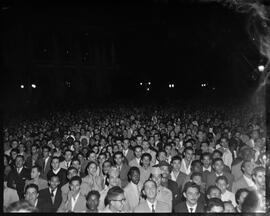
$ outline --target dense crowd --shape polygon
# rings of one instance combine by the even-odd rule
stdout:
[[[29,211],[29,212],[175,212],[193,212],[266,212],[266,187],[265,174],[268,168],[269,155],[265,148],[267,144],[264,112],[259,108],[254,111],[254,107],[229,105],[218,106],[197,104],[177,106],[146,106],[142,107],[120,106],[112,106],[105,108],[82,110],[75,112],[62,112],[55,113],[48,117],[29,121],[24,120],[12,125],[4,126],[4,211],[9,212]]]

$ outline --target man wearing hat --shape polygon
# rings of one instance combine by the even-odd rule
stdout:
[[[172,200],[173,206],[180,201],[181,195],[181,191],[178,187],[178,185],[175,181],[171,180],[171,176],[170,175],[172,168],[170,165],[170,164],[165,161],[161,161],[158,165],[161,170],[162,174],[161,185],[165,187],[171,191],[172,193]]]
[[[159,169],[159,165],[155,165],[152,169],[151,173],[150,178],[151,179],[156,182],[157,188],[157,197],[156,199],[160,201],[164,202],[168,204],[170,208],[170,212],[172,209],[172,198],[173,200],[172,192],[167,188],[161,185],[162,177],[162,172],[160,168]]]

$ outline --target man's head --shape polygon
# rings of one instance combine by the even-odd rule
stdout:
[[[193,206],[191,205],[196,205],[200,196],[200,189],[198,185],[196,183],[192,182],[187,182],[184,187],[183,192],[184,197],[186,198],[186,202],[190,205]]]
[[[200,172],[193,172],[191,175],[190,180],[195,183],[199,186],[203,185],[202,184],[202,173]]]
[[[138,167],[131,167],[128,173],[128,175],[129,181],[130,181],[136,185],[139,183],[140,179],[140,171]]]
[[[93,151],[89,151],[87,154],[87,159],[88,157],[89,161],[96,161],[96,153]]]
[[[26,186],[25,191],[25,200],[26,200],[34,206],[38,198],[39,194],[38,192],[39,190],[38,186],[35,184],[30,184]]]
[[[60,165],[60,158],[58,157],[53,157],[51,163],[52,169],[55,170],[59,169]]]
[[[194,160],[193,162],[192,160],[191,167],[191,172],[193,173],[194,172],[198,172],[202,173],[203,170],[201,161],[199,160]]]
[[[193,153],[193,148],[191,147],[186,147],[184,150],[184,154],[185,158],[187,161],[191,161],[193,157],[194,151]]]
[[[209,200],[207,204],[207,213],[220,213],[224,212],[224,205],[222,201],[220,200],[222,199],[216,198],[213,198],[209,199]]]
[[[215,160],[214,158],[213,164],[213,168],[216,172],[217,173],[219,174],[223,172],[224,167],[224,163],[222,159],[220,158],[216,158]]]
[[[85,172],[87,175],[93,175],[94,176],[96,174],[98,166],[96,162],[92,161],[91,161],[87,164]]]
[[[126,199],[125,198],[124,191],[121,187],[117,186],[111,187],[108,191],[107,195],[105,199],[106,201],[109,205],[110,209],[114,212],[121,212],[121,209],[122,211]]]
[[[98,160],[99,166],[102,166],[106,159],[106,153],[100,153],[98,157]]]
[[[209,143],[206,141],[202,141],[204,142],[201,142],[200,148],[202,152],[203,153],[207,153],[209,150]]]
[[[149,142],[147,141],[143,141],[142,143],[142,147],[144,151],[148,151],[148,150],[150,146]]]
[[[157,186],[158,188],[161,184],[161,182],[162,174],[161,176],[162,173],[160,168],[158,167],[153,167],[151,171],[150,179],[151,178],[154,182],[155,180]]]
[[[157,193],[157,186],[155,181],[151,180],[146,180],[148,181],[145,181],[143,188],[143,193],[145,194],[146,198],[151,200],[156,199]]]
[[[59,186],[60,182],[59,176],[55,174],[53,174],[53,176],[52,174],[48,180],[48,182],[50,186],[50,188],[54,190],[55,189]]]
[[[122,152],[120,151],[116,151],[118,152],[114,153],[114,159],[115,165],[119,166],[122,165],[124,158],[124,156]]]
[[[136,146],[135,146],[134,150],[134,154],[136,158],[140,159],[142,155],[142,147],[138,145]]]
[[[123,141],[123,149],[126,150],[129,148],[130,144],[130,142],[128,138],[125,138]]]
[[[209,186],[206,192],[207,198],[209,199],[213,198],[217,198],[221,199],[221,191],[217,186],[213,185],[212,185],[210,186]]]
[[[71,164],[71,166],[76,168],[78,171],[81,170],[81,161],[77,158],[73,158]]]
[[[52,149],[48,146],[43,146],[42,149],[42,153],[44,158],[45,158],[49,157],[51,150]]]
[[[229,145],[228,138],[224,137],[222,137],[220,141],[220,145],[224,148],[229,148]]]
[[[105,163],[102,164],[102,171],[105,176],[109,171],[111,167],[112,166],[110,161],[107,160],[103,162]]]
[[[209,153],[203,153],[201,157],[201,161],[203,165],[203,167],[208,168],[211,166],[212,161],[211,154]]]
[[[216,181],[216,186],[220,189],[222,194],[224,194],[229,186],[227,177],[225,176],[220,176],[216,179],[215,183]]]
[[[109,177],[109,185],[113,187],[114,186],[119,186],[121,181],[120,178],[120,172],[118,168],[116,167],[111,167],[108,173]]]
[[[66,149],[64,153],[64,155],[65,161],[70,162],[71,161],[73,157],[73,153],[72,150],[68,149]]]
[[[218,150],[214,150],[212,154],[212,159],[221,158],[222,158],[223,153],[222,152]]]
[[[41,171],[41,167],[37,166],[33,166],[31,170],[31,179],[35,179],[39,178],[40,175],[42,170]]]
[[[77,195],[80,191],[80,187],[82,182],[82,179],[78,176],[73,176],[69,181],[69,185],[72,193],[73,195]]]
[[[159,162],[164,161],[166,161],[167,157],[167,152],[164,150],[159,150],[157,154],[157,159]]]
[[[74,166],[73,168],[72,166],[68,168],[67,173],[67,179],[69,179],[69,180],[73,178],[73,177],[78,175],[78,171]]]
[[[235,200],[241,210],[241,207],[245,199],[249,192],[249,190],[245,188],[241,188],[237,190],[235,194]]]
[[[24,156],[20,155],[17,155],[15,161],[16,168],[22,168],[24,164]]]
[[[91,211],[96,212],[97,210],[98,204],[99,206],[100,193],[97,191],[93,190],[89,192],[86,197],[86,207]]]
[[[141,157],[141,166],[148,167],[150,166],[150,163],[152,159],[152,156],[148,153],[143,153]]]
[[[179,172],[181,167],[181,161],[182,161],[181,157],[177,156],[175,156],[171,159],[171,163],[173,171]]]
[[[257,167],[253,169],[252,178],[259,190],[260,189],[264,189],[265,187],[265,173],[266,171],[264,167],[260,166],[258,167]]]
[[[255,164],[251,161],[243,161],[241,165],[241,169],[244,175],[245,174],[247,176],[251,176],[252,174],[253,169],[255,168]]]

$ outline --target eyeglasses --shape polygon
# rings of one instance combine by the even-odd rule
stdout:
[[[127,200],[124,198],[120,200],[110,200],[113,201],[125,202]]]

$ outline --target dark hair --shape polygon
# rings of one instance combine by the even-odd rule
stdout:
[[[87,194],[86,199],[87,200],[93,195],[97,196],[98,199],[100,199],[100,193],[99,192],[95,190],[92,190]]]
[[[144,165],[142,163],[143,158],[144,160],[144,157],[149,157],[150,163],[152,161],[152,157],[151,154],[147,153],[143,153],[140,160],[140,166]]]
[[[86,156],[87,158],[91,155],[89,154],[94,154],[92,153],[97,154],[95,152],[91,150],[92,151],[88,151]]]
[[[220,191],[221,194],[221,192],[220,188],[219,188],[215,185],[211,185],[207,188],[206,195],[210,195],[211,191],[215,189]]]
[[[202,161],[204,158],[205,157],[209,156],[207,157],[211,158],[209,159],[212,160],[211,154],[208,152],[204,152],[206,153],[202,153],[201,158]]]
[[[124,194],[124,190],[120,187],[119,186],[115,186],[111,188],[108,191],[104,201],[105,206],[107,206],[110,202],[112,200],[117,196],[121,194]]]
[[[10,156],[12,152],[17,152],[15,153],[19,154],[19,149],[17,148],[13,148],[12,150],[11,148],[10,154]]]
[[[69,185],[70,184],[74,181],[79,181],[79,182],[81,186],[82,181],[81,177],[77,176],[72,177],[69,181]]]
[[[41,173],[42,172],[42,168],[40,166],[36,165],[34,166],[30,169],[37,168],[37,171]]]
[[[187,182],[184,186],[183,193],[187,193],[185,192],[190,188],[196,188],[200,194],[200,188],[196,183],[192,182]]]
[[[66,153],[67,152],[71,152],[71,156],[73,153],[74,152],[70,149],[66,149],[64,152],[64,156]]]
[[[122,159],[124,157],[123,152],[119,151],[118,151],[114,153],[113,157],[115,160],[116,155],[121,155]]]
[[[73,170],[75,170],[78,174],[78,172],[77,168],[76,168],[72,166],[70,166],[67,170],[67,175],[69,175],[70,171]]]
[[[53,177],[57,177],[59,180],[60,182],[60,178],[59,175],[55,174],[51,174],[53,175],[49,176],[48,181],[51,181]]]
[[[217,149],[213,151],[212,155],[215,155],[213,154],[218,153],[220,156],[221,158],[223,155],[223,154],[219,149],[218,151]]]
[[[249,193],[249,190],[246,188],[241,188],[237,190],[235,194],[235,200],[238,205],[239,203],[239,199],[242,193],[244,192]]]
[[[202,179],[202,173],[198,172],[193,172],[190,177],[191,181],[195,176],[200,176]]]
[[[221,161],[224,165],[224,162],[222,158],[216,158],[214,159],[212,164],[214,165],[216,162]]]
[[[71,162],[72,165],[72,162],[77,161],[78,161],[81,166],[81,162],[78,157],[74,157]]]
[[[15,160],[20,157],[23,159],[24,162],[25,159],[23,155],[17,155],[15,159]]]
[[[46,149],[50,152],[51,151],[51,147],[47,145],[46,145],[42,147],[42,150]]]
[[[39,212],[37,208],[33,207],[28,201],[24,200],[19,200],[21,201],[17,201],[12,203],[7,207],[6,212],[19,212],[21,210],[27,211],[33,213],[31,212],[35,213],[33,212]]]
[[[96,162],[92,161],[88,162],[88,163],[85,169],[85,174],[88,175],[89,173],[88,174],[88,169],[91,164],[95,164],[96,166],[96,168],[98,168],[98,164]]]
[[[133,167],[130,168],[127,175],[128,177],[128,181],[132,181],[131,180],[130,176],[135,172],[138,172],[140,175],[140,171],[138,167],[133,166]]]
[[[159,154],[163,152],[163,154],[164,152],[167,157],[167,153],[164,149],[160,149],[157,153],[157,156],[161,155]]]
[[[261,199],[258,193],[258,191],[249,191],[249,192],[242,205],[242,211],[243,213],[247,213],[256,212],[260,207],[260,199]]]
[[[203,163],[199,160],[193,160],[191,163],[191,167],[193,167],[197,164],[203,165],[201,164]]]
[[[137,144],[134,148],[134,153],[136,148],[140,148],[142,150],[143,149],[142,146],[138,145]]]
[[[193,152],[194,151],[192,147],[188,146],[190,147],[186,147],[183,152],[185,153],[187,153],[185,152],[189,150]]]
[[[215,181],[217,184],[219,180],[223,180],[227,183],[225,184],[228,184],[228,180],[226,176],[222,175],[223,176],[219,176],[218,179],[217,177]]]
[[[51,161],[51,162],[55,159],[57,159],[60,163],[60,157],[56,156],[54,156]]]
[[[207,211],[211,211],[212,208],[216,206],[221,207],[222,207],[224,211],[224,204],[219,198],[212,198],[208,200],[206,209]]]
[[[38,193],[39,192],[39,188],[38,185],[37,185],[33,183],[26,185],[25,190],[25,194],[29,188],[34,188],[37,192]]]
[[[173,161],[178,160],[179,160],[181,163],[182,159],[180,156],[176,155],[177,156],[172,157],[171,162],[172,165]]]
[[[255,167],[252,172],[252,176],[256,176],[258,172],[265,172],[265,168],[261,166],[257,166],[259,167]]]

